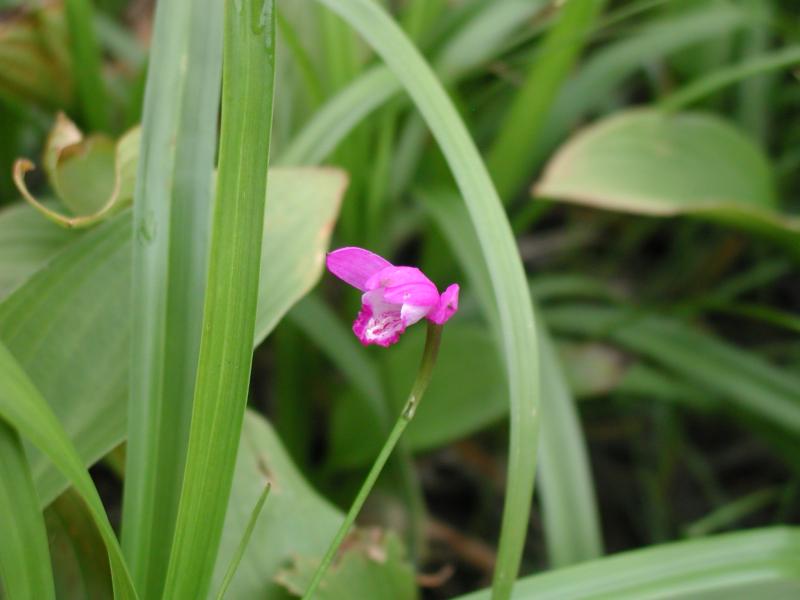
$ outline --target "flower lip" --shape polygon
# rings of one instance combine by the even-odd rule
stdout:
[[[367,250],[356,247],[345,247],[329,253],[326,262],[328,268],[335,276],[363,292],[361,309],[353,325],[353,331],[364,345],[374,344],[386,347],[396,343],[406,328],[424,318],[439,325],[448,321],[458,309],[459,286],[453,283],[440,295],[434,283],[417,267],[395,266],[385,259]]]

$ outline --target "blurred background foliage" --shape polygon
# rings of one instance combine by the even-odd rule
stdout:
[[[797,523],[800,518],[800,147],[800,24],[793,0],[400,0],[384,3],[438,72],[483,154],[509,214],[540,314],[554,344],[543,352],[545,411],[567,413],[543,421],[542,474],[522,569],[527,573],[628,549],[750,527]],[[446,598],[486,585],[491,575],[502,508],[508,411],[503,363],[486,310],[494,302],[471,230],[458,218],[456,189],[440,151],[395,79],[349,27],[315,2],[278,1],[278,58],[272,157],[274,165],[338,165],[350,176],[332,245],[363,245],[401,264],[417,264],[438,283],[464,282],[461,312],[447,327],[436,375],[399,456],[371,500],[362,523],[398,531],[401,537],[355,539],[352,560],[336,572],[342,586],[365,580],[358,558],[379,548],[399,599],[415,594],[405,555],[415,558],[426,598]],[[31,193],[62,215],[94,214],[121,177],[122,205],[132,197],[121,142],[140,117],[153,7],[149,0],[94,1],[93,49],[69,42],[81,34],[80,1],[0,4],[0,203],[0,295],[21,294],[38,270],[101,233],[66,231],[19,205],[20,192],[12,181],[13,160],[24,156],[46,167],[27,176]],[[347,329],[358,298],[326,280],[291,310],[255,353],[250,406],[268,418],[277,434],[262,433],[263,453],[281,443],[305,479],[335,505],[346,508],[413,378],[422,342],[421,332],[411,332],[391,351],[360,348]],[[86,560],[62,520],[80,509],[67,492],[47,509],[55,561]],[[87,137],[49,163],[43,155],[57,113],[65,113]],[[302,556],[292,565],[273,558],[280,594],[300,591],[309,569]],[[94,471],[112,515],[119,502],[119,473],[112,456]],[[335,509],[298,487],[323,544]],[[82,589],[108,588],[108,575],[86,571]],[[13,323],[14,303],[0,304],[0,323]],[[577,539],[567,539],[568,519],[579,521]],[[11,348],[24,335],[0,333]],[[107,323],[126,318],[122,308]],[[253,419],[251,430],[270,427]]]

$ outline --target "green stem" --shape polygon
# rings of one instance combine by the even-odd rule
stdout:
[[[442,326],[429,322],[425,346],[417,377],[404,407],[350,508],[349,511],[316,571],[310,584],[302,600],[310,600],[320,583],[342,542],[353,524],[407,425],[411,422],[421,399],[430,381],[434,364],[437,357],[441,339]]]

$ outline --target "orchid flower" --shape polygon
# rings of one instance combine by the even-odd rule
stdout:
[[[358,247],[345,247],[327,254],[327,268],[338,278],[363,292],[361,309],[353,325],[354,333],[364,345],[374,344],[387,347],[397,342],[407,327],[425,318],[438,325],[444,324],[458,309],[459,286],[453,283],[440,295],[437,288],[424,273],[415,267],[395,266],[379,255]]]

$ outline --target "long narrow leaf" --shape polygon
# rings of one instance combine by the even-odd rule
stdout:
[[[579,416],[551,341],[545,328],[541,324],[539,334],[542,370],[542,433],[540,441],[540,494],[543,500],[543,514],[548,553],[552,566],[562,566],[600,556],[602,552],[602,537],[595,494],[591,476],[587,448],[580,429]],[[496,339],[500,334],[492,316],[495,311],[490,278],[485,263],[475,259],[479,246],[475,233],[457,199],[450,193],[433,194],[429,192],[418,195],[436,222],[465,270],[475,293],[492,323]]]
[[[225,21],[222,112],[219,170],[213,220],[207,292],[185,473],[165,591],[165,598],[203,598],[208,591],[221,537],[247,398],[258,294],[273,97],[275,21],[273,0],[226,0]]]
[[[142,137],[134,207],[133,284],[133,316],[130,394],[122,540],[136,582],[144,597],[157,597],[163,588],[181,488],[200,340],[207,263],[211,192],[211,176],[215,157],[222,46],[221,2],[207,1],[164,0],[158,3],[144,107]]]
[[[0,344],[0,416],[19,432],[21,436],[29,440],[53,462],[81,496],[89,509],[106,545],[112,572],[115,596],[119,600],[131,600],[137,598],[136,593],[115,534],[108,520],[101,500],[87,470],[61,425],[38,391],[4,344]]]
[[[55,600],[54,583],[49,554],[47,532],[25,453],[17,431],[0,419],[0,531],[4,532],[0,546],[0,595],[3,589],[8,598],[34,598],[44,600]]]
[[[108,130],[110,126],[109,104],[102,76],[102,56],[95,32],[91,0],[66,0],[64,4],[69,33],[73,73],[76,81],[79,100],[83,114],[92,130]]]
[[[557,21],[540,45],[540,49],[524,83],[516,93],[512,104],[504,118],[497,137],[489,153],[488,164],[500,196],[505,200],[515,193],[531,170],[531,150],[548,115],[552,103],[589,36],[595,21],[605,4],[605,0],[568,0],[563,6]]]
[[[623,599],[662,598],[678,599],[709,598],[797,597],[800,592],[800,528],[776,527],[722,535],[696,540],[661,545],[617,555],[521,580],[513,596],[515,600],[582,600],[606,598]],[[488,591],[461,596],[459,600],[489,600]]]
[[[422,114],[446,157],[466,203],[490,272],[498,307],[509,380],[511,416],[508,482],[494,583],[495,597],[500,599],[509,597],[520,564],[534,483],[539,415],[538,408],[540,395],[535,320],[524,272],[513,235],[499,198],[486,169],[466,128],[441,85],[424,59],[399,28],[379,5],[368,0],[320,0],[344,18],[365,37],[403,84]]]

